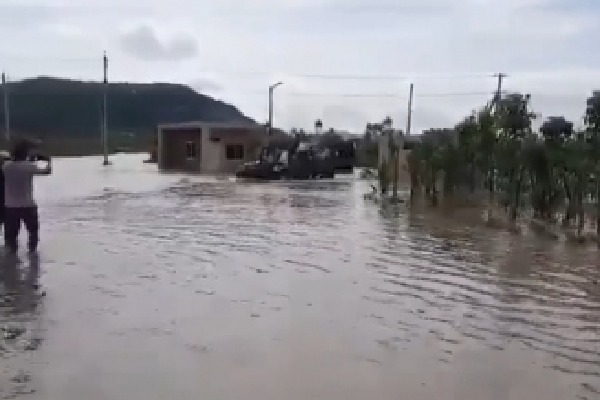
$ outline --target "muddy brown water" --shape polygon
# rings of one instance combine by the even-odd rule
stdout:
[[[479,227],[476,212],[444,217],[421,211],[385,209],[362,199],[370,184],[344,176],[331,181],[255,183],[157,173],[154,166],[141,163],[145,156],[115,156],[114,165],[104,170],[98,158],[56,160],[54,176],[37,179],[37,188],[43,228],[39,260],[22,255],[19,266],[3,259],[0,310],[0,398],[37,399],[457,399],[600,399],[600,270],[597,249],[566,246],[528,236],[516,237]]]

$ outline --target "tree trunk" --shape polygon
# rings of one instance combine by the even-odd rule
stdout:
[[[452,194],[454,187],[454,180],[453,182],[454,177],[449,173],[448,172],[444,172],[444,180],[443,191],[444,195],[448,195]]]
[[[424,165],[422,169],[421,180],[424,190],[425,200],[429,199],[431,189],[430,184],[429,174],[430,174],[428,165]]]
[[[532,201],[531,201],[534,212],[534,218],[545,219],[547,218],[548,209],[547,208],[548,200],[547,183],[542,180],[536,180],[533,176],[532,172],[531,183],[532,192],[531,195]]]
[[[430,171],[430,177],[429,175],[430,183],[430,200],[433,207],[437,206],[438,202],[437,178],[437,172],[433,167]]]
[[[475,164],[471,162],[470,167],[469,187],[469,189],[471,194],[473,194],[475,192],[476,184],[476,173]]]
[[[568,184],[566,178],[563,178],[563,183],[565,191],[565,194],[567,198],[567,207],[565,211],[565,215],[562,224],[565,228],[569,226],[571,221],[575,215],[576,212],[580,210],[577,209],[579,203],[576,203],[576,199],[574,199],[574,195],[572,194]]]
[[[600,170],[600,168],[597,168],[596,177],[596,226],[597,242],[600,247],[600,178],[598,170]]]
[[[392,162],[394,163],[393,168],[393,180],[392,184],[393,192],[393,198],[396,199],[398,198],[398,190],[399,168],[399,153],[398,148],[397,150],[395,145],[394,150],[394,154],[392,158]]]
[[[418,173],[414,169],[414,163],[410,163],[413,164],[410,169],[410,178],[411,182],[410,193],[411,199],[413,198],[418,187],[420,190],[420,181]]]
[[[578,211],[578,206],[577,202],[573,199],[568,199],[568,202],[567,207],[565,211],[565,215],[562,222],[562,227],[566,228],[570,226],[573,219]]]
[[[579,239],[582,236],[585,223],[585,213],[583,205],[583,192],[579,191],[577,194],[577,203],[578,225],[578,235]]]
[[[509,176],[509,186],[508,184],[509,191],[508,195],[509,211],[509,218],[512,223],[516,220],[517,198],[516,178],[514,169],[511,169]]]
[[[544,191],[543,200],[543,218],[547,220],[551,220],[551,209],[550,205],[551,201],[551,189],[547,187]]]
[[[521,193],[521,177],[519,176],[515,181],[515,194],[513,207],[511,211],[511,220],[516,221],[518,214],[518,210],[520,205]]]
[[[488,210],[487,214],[488,221],[490,221],[492,217],[494,198],[494,169],[492,165],[488,173],[488,188],[489,192],[488,205]]]

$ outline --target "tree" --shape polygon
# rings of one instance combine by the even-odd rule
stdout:
[[[573,133],[573,123],[560,116],[554,116],[547,119],[540,128],[543,140],[543,145],[539,146],[543,161],[538,157],[538,163],[530,165],[532,175],[536,176],[538,185],[533,187],[538,197],[537,204],[542,207],[537,209],[539,215],[547,219],[551,217],[552,209],[567,197],[567,206],[563,223],[566,227],[572,218],[575,211],[576,206],[572,188],[569,183],[571,178],[568,177],[566,145],[571,140]]]
[[[571,193],[571,199],[568,206],[572,213],[576,213],[578,220],[578,235],[581,237],[585,221],[585,216],[583,202],[585,194],[588,191],[590,178],[594,169],[593,161],[589,157],[589,144],[585,139],[585,133],[578,133],[575,137],[565,143],[564,150],[564,164],[566,172],[565,177]]]
[[[497,146],[498,139],[496,118],[492,112],[492,104],[488,104],[476,113],[477,141],[476,162],[479,170],[486,178],[486,184],[488,191],[488,220],[490,220],[492,215],[492,209],[495,199],[496,184]]]
[[[510,220],[514,223],[517,217],[518,209],[521,200],[522,184],[524,176],[523,153],[523,147],[524,141],[531,133],[531,125],[532,121],[535,116],[529,109],[530,96],[517,93],[506,96],[497,102],[496,116],[499,129],[498,151],[499,159],[499,167],[503,175],[506,200],[509,207],[509,214]]]
[[[568,226],[570,221],[577,218],[577,230],[580,238],[585,224],[584,199],[591,194],[596,203],[596,223],[598,235],[600,239],[600,92],[595,92],[588,100],[585,116],[586,130],[575,134],[573,124],[561,116],[551,116],[544,121],[538,134],[532,133],[532,121],[536,116],[530,111],[530,96],[517,93],[495,100],[463,119],[452,129],[431,129],[424,132],[409,158],[411,173],[411,195],[420,183],[425,187],[425,193],[433,206],[437,204],[438,178],[443,171],[443,189],[445,194],[450,194],[457,187],[468,187],[472,194],[477,187],[486,187],[489,191],[490,206],[494,204],[495,194],[503,194],[501,201],[507,209],[510,222],[515,223],[518,215],[519,208],[530,205],[533,210],[534,217],[554,221],[558,211],[565,210],[563,225]],[[487,213],[491,217],[491,207]],[[480,176],[486,179],[476,179]]]
[[[587,101],[586,111],[584,120],[585,120],[587,131],[589,147],[589,154],[594,167],[593,175],[595,184],[596,216],[596,224],[597,234],[600,239],[600,91],[594,91],[591,97]]]
[[[562,116],[551,116],[541,125],[540,130],[541,133],[546,142],[551,145],[560,145],[569,139],[570,139],[573,133],[573,123],[567,120]]]
[[[455,127],[455,129],[458,139],[459,156],[464,163],[467,170],[468,178],[468,186],[471,193],[475,192],[476,180],[476,175],[477,165],[476,160],[478,148],[480,141],[480,137],[477,122],[476,115],[472,114],[466,118]]]
[[[440,172],[444,171],[444,192],[449,192],[453,185],[450,181],[456,174],[448,168],[453,168],[452,163],[447,161],[453,156],[448,153],[453,150],[451,146],[455,134],[453,129],[430,129],[423,132],[420,145],[415,149],[421,162],[421,176],[425,189],[425,194],[432,205],[436,206],[438,203],[438,190],[437,183]]]

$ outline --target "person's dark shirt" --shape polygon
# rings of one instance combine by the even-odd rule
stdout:
[[[4,176],[3,167],[4,161],[0,159],[0,207],[4,208],[5,204],[5,180]]]

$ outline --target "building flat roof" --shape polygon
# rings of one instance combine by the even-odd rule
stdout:
[[[195,121],[188,121],[184,122],[176,123],[171,123],[159,124],[157,128],[161,130],[166,129],[191,128],[239,128],[257,130],[267,130],[264,126],[255,123],[233,122],[217,122]]]

